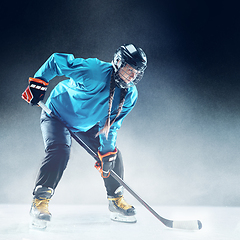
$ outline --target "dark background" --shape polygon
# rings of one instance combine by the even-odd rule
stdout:
[[[196,205],[239,206],[240,201],[239,172],[240,165],[239,158],[240,123],[239,108],[240,99],[239,92],[240,15],[237,1],[171,0],[166,1],[104,0],[79,0],[61,1],[1,1],[0,14],[1,18],[0,71],[1,90],[0,99],[0,135],[1,139],[0,150],[0,203],[31,203],[31,193],[38,168],[44,152],[39,123],[40,109],[29,105],[21,99],[21,94],[27,86],[28,77],[33,75],[49,56],[55,52],[73,53],[77,57],[89,58],[94,57],[110,62],[116,49],[124,43],[134,43],[146,52],[148,59],[148,68],[142,81],[138,84],[139,98],[137,105],[125,120],[118,136],[118,145],[124,156],[126,182],[151,204],[174,205]],[[55,203],[91,204],[106,203],[104,187],[97,171],[93,168],[94,162],[79,146],[73,144],[71,159],[54,197]],[[61,78],[57,78],[51,81],[47,96],[50,91]]]

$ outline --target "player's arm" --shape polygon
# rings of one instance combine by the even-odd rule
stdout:
[[[49,81],[55,77],[56,76],[61,76],[65,75],[67,77],[76,72],[76,64],[74,64],[74,60],[75,60],[74,56],[71,54],[53,53],[47,60],[39,69],[36,73],[35,72],[34,78],[29,77],[29,84],[25,91],[23,92],[22,97],[24,100],[33,105],[35,105],[41,100],[43,100]],[[80,66],[82,61],[80,58],[78,66]]]
[[[121,126],[124,118],[126,117],[128,113],[132,110],[136,103],[137,99],[137,90],[136,92],[127,97],[126,95],[126,98],[125,103],[122,110],[120,114],[114,123],[110,128],[109,134],[107,139],[104,133],[99,135],[100,145],[98,153],[99,158],[101,161],[100,163],[98,162],[95,167],[101,172],[103,177],[107,177],[110,175],[110,171],[114,168],[117,151],[116,147],[117,131]],[[105,120],[104,120],[100,122],[100,129],[105,121]],[[115,117],[114,113],[113,115],[113,119]],[[103,160],[101,160],[101,157],[103,157]]]
[[[73,72],[74,72],[74,61],[75,59],[73,54],[57,53],[55,53],[51,55],[47,60],[39,69],[36,73],[35,72],[34,78],[40,78],[48,82],[52,79],[57,76],[64,76],[69,77],[70,73]]]

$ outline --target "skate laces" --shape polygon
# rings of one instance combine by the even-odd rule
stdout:
[[[38,211],[42,212],[43,213],[49,214],[48,207],[48,206],[50,199],[43,198],[41,199],[37,199],[37,198],[33,200],[33,203],[34,207],[38,209]]]
[[[109,200],[115,201],[117,206],[120,208],[124,209],[125,210],[132,208],[132,206],[125,201],[123,197],[124,196],[119,196],[121,197],[113,198],[109,198]]]

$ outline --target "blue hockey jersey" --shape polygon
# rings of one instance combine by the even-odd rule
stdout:
[[[46,103],[46,104],[53,112],[55,114],[62,119],[73,132],[81,131],[85,132],[98,123],[99,123],[99,130],[103,127],[107,118],[111,75],[113,70],[112,64],[101,61],[96,58],[82,59],[84,58],[76,58],[71,54],[55,53],[49,57],[49,58],[34,75],[35,78],[39,78],[47,82],[48,82],[56,76],[65,76],[69,78],[58,83],[52,91]],[[129,88],[126,95],[124,105],[121,113],[112,126],[109,132],[108,139],[102,134],[99,136],[100,140],[100,144],[99,151],[104,154],[115,149],[117,135],[117,131],[121,126],[123,120],[132,109],[136,103],[138,94],[137,89],[134,85],[133,87]],[[116,86],[112,108],[111,119],[113,119],[116,115],[120,99],[120,89]]]

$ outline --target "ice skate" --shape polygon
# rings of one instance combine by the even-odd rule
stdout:
[[[122,195],[115,197],[108,196],[109,204],[109,209],[111,213],[110,216],[111,220],[120,222],[131,223],[136,223],[137,221],[135,216],[136,212],[135,213],[135,208],[127,203],[124,199]]]
[[[47,227],[47,223],[50,222],[52,216],[48,209],[49,202],[51,197],[53,193],[53,189],[45,187],[40,186],[38,187],[37,187],[35,191],[33,200],[30,212],[30,214],[32,218],[32,225],[33,227],[43,229]]]

